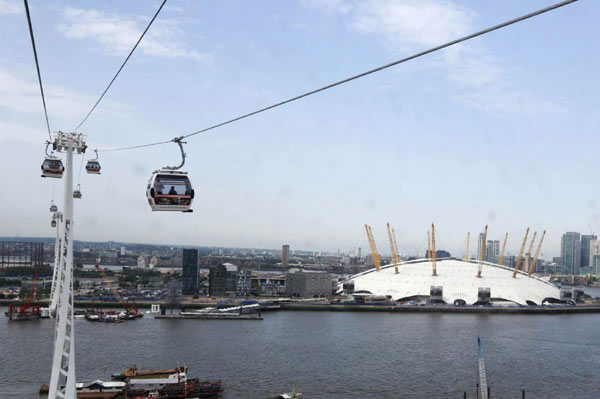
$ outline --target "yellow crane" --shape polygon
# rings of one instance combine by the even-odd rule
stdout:
[[[478,270],[477,277],[481,277],[483,262],[485,255],[486,248],[487,236],[488,225],[485,226],[485,227],[483,240],[482,245],[479,262],[478,266]]]
[[[535,267],[538,257],[539,256],[542,244],[543,241],[546,233],[546,230],[544,230],[536,251],[533,261],[529,267],[528,274],[530,277]]]
[[[537,232],[534,232],[533,238],[532,239],[527,253],[526,254],[526,259],[524,264],[523,265],[521,270],[525,272],[527,272],[530,258],[534,243],[536,238]]]
[[[371,227],[366,224],[365,225],[365,226],[370,246],[372,254],[373,262],[377,272],[378,271],[380,270],[380,260],[379,255],[377,251],[376,245],[372,234]]]
[[[528,227],[520,249],[519,255],[514,269],[512,278],[516,278],[517,273],[522,259],[522,255],[526,244],[526,242],[530,228]]]
[[[437,276],[436,267],[436,256],[435,237],[435,230],[433,222],[432,224],[431,237],[432,251],[431,249],[432,261],[433,272],[432,274],[433,276]]]
[[[499,265],[503,265],[503,262],[506,245],[508,236],[508,231],[505,236],[505,237],[499,260]]]
[[[466,244],[466,251],[465,258],[465,262],[468,262],[469,260],[469,250],[470,236],[470,232],[468,232]]]
[[[392,230],[391,232],[389,221],[387,224],[387,228],[392,256],[392,262],[394,263],[394,267],[395,273],[398,273],[398,268],[399,258],[397,253],[397,249],[395,247],[394,239],[392,235]]]
[[[94,266],[102,278],[106,283],[113,294],[120,304],[124,309],[128,315],[133,315],[137,317],[141,317],[142,315],[134,305],[130,307],[122,298],[118,292],[113,286],[111,281],[110,281],[102,268],[97,264]]]

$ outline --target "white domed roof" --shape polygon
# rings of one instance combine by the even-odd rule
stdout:
[[[489,288],[492,301],[501,299],[522,305],[526,305],[528,301],[540,305],[547,299],[560,299],[560,291],[556,286],[533,275],[529,276],[523,272],[518,272],[516,277],[512,278],[513,270],[505,266],[483,262],[481,277],[477,277],[478,262],[474,261],[469,262],[455,259],[441,259],[436,261],[437,276],[432,275],[432,262],[427,258],[398,264],[398,273],[395,273],[394,265],[387,265],[378,270],[374,269],[352,276],[348,281],[354,282],[354,291],[366,291],[376,295],[387,295],[396,300],[420,296],[429,296],[431,286],[443,286],[442,298],[445,303],[452,304],[456,300],[463,300],[467,304],[475,304],[478,300],[478,288]]]

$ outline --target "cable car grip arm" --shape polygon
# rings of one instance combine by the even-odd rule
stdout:
[[[164,169],[173,170],[177,170],[183,167],[185,163],[186,154],[185,153],[182,145],[187,143],[181,140],[185,137],[183,136],[180,137],[174,138],[172,141],[178,144],[181,152],[182,157],[182,161],[180,165],[175,167],[166,166]]]

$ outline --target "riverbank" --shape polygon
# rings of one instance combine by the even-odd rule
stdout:
[[[379,312],[402,313],[462,313],[511,314],[549,314],[582,313],[586,314],[593,313],[600,313],[600,305],[595,305],[564,306],[558,307],[502,307],[480,306],[461,306],[457,307],[453,306],[427,305],[423,306],[413,305],[383,306],[355,305],[329,305],[307,304],[281,304],[281,310],[296,311],[320,311],[343,312]]]
[[[520,314],[579,314],[600,313],[600,304],[588,304],[572,306],[547,306],[507,307],[473,306],[429,305],[396,305],[392,306],[378,305],[352,305],[330,304],[290,303],[282,303],[278,309],[262,309],[266,310],[334,312],[378,312],[401,313],[451,313]],[[172,304],[165,302],[160,301],[156,302],[136,302],[136,308],[150,308],[152,304],[158,303],[163,309],[200,309],[217,306],[217,302],[190,302],[184,301],[177,304]],[[120,308],[119,303],[113,302],[75,301],[74,306],[78,308]],[[7,300],[0,300],[0,306],[6,306],[17,301]],[[35,303],[43,307],[48,305],[48,301],[40,301]]]

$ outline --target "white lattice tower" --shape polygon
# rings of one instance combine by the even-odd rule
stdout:
[[[62,257],[61,259],[62,248],[61,244],[62,240],[62,233],[61,229],[62,225],[62,213],[56,212],[55,214],[57,222],[56,232],[55,247],[55,252],[53,276],[50,297],[49,311],[51,315],[55,315],[57,307],[59,294],[60,290],[58,289],[59,283],[62,279],[62,273],[61,275],[62,267]]]
[[[54,350],[48,399],[76,399],[75,349],[74,344],[73,291],[73,199],[72,195],[73,189],[73,151],[84,152],[85,148],[84,136],[80,134],[67,134],[59,132],[56,137],[54,150],[66,152],[65,179],[63,213],[60,230],[61,237],[60,264],[57,276],[57,283],[56,287],[58,300],[56,307],[56,321]]]

